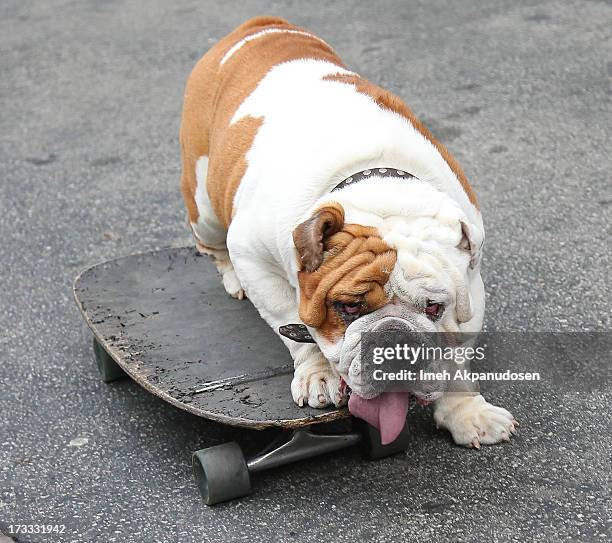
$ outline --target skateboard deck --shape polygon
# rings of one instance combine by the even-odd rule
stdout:
[[[234,300],[226,293],[213,262],[192,248],[171,248],[114,259],[88,268],[75,279],[73,291],[77,304],[96,341],[125,373],[144,388],[168,402],[193,414],[229,425],[259,429],[274,427],[296,428],[347,417],[347,409],[318,409],[297,407],[291,398],[290,387],[293,371],[293,363],[286,348],[248,300]]]

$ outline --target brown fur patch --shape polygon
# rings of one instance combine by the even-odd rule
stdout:
[[[233,199],[247,168],[246,154],[249,150],[260,126],[264,119],[247,116],[241,119],[224,131],[221,137],[224,141],[218,145],[223,149],[223,160],[209,161],[208,185],[215,184],[214,190],[209,192],[210,198],[218,218],[226,227],[230,224],[233,214]]]
[[[437,141],[421,121],[416,117],[412,111],[399,97],[380,87],[357,75],[341,74],[336,74],[331,76],[324,76],[324,80],[340,82],[353,85],[358,92],[369,96],[381,107],[397,113],[405,118],[427,139],[433,144],[457,177],[471,203],[477,208],[479,208],[477,198],[461,167],[444,145]]]
[[[381,307],[389,301],[383,287],[388,281],[396,260],[396,252],[382,240],[375,228],[352,224],[344,226],[341,231],[329,237],[325,242],[325,256],[323,262],[315,272],[298,271],[298,279],[300,287],[300,299],[299,314],[304,323],[319,330],[322,335],[331,341],[335,341],[343,335],[348,325],[334,308],[334,303],[361,303],[365,312],[371,312]]]
[[[305,31],[280,18],[270,17],[257,17],[246,22],[218,42],[197,63],[188,79],[185,94],[180,136],[183,165],[181,185],[190,221],[195,222],[198,218],[198,210],[194,199],[197,183],[195,172],[196,162],[202,156],[208,156],[209,162],[207,189],[215,213],[222,224],[227,228],[231,220],[233,199],[247,165],[245,155],[251,146],[263,119],[244,119],[230,127],[229,123],[241,103],[248,97],[271,68],[283,62],[303,58],[310,58],[332,62],[340,67],[344,66],[333,50],[317,39],[299,34],[271,33],[246,43],[221,66],[220,61],[233,46],[247,36],[265,29],[278,28]]]

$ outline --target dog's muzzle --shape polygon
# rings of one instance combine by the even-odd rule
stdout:
[[[412,311],[398,304],[389,304],[376,311],[359,318],[347,328],[340,354],[338,369],[341,375],[345,376],[347,384],[353,391],[363,398],[368,399],[374,398],[389,389],[390,382],[377,381],[372,378],[374,366],[371,360],[362,360],[363,333],[375,333],[374,338],[367,338],[376,342],[376,346],[396,345],[402,334],[413,343],[433,346],[434,342],[435,328],[433,324],[423,324],[423,319]],[[445,361],[430,361],[412,367],[409,362],[398,369],[409,369],[416,370],[417,378],[392,385],[404,391],[411,392],[422,401],[434,401],[444,392],[445,384],[439,381],[424,381],[419,378],[418,368],[433,372],[442,371]],[[402,366],[396,362],[395,366]]]

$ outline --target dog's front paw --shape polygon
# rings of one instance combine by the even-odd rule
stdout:
[[[481,395],[448,399],[445,404],[436,409],[434,416],[435,422],[439,428],[444,428],[450,431],[456,444],[478,449],[482,443],[488,445],[510,440],[510,436],[515,433],[518,423],[510,412],[505,409],[490,404]]]
[[[322,408],[332,404],[338,407],[345,405],[347,401],[346,396],[340,391],[340,378],[332,369],[328,361],[321,356],[317,356],[303,361],[295,370],[293,379],[291,385],[291,390],[293,399],[298,406],[302,407],[307,404],[314,408]]]

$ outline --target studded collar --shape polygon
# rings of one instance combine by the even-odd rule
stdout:
[[[374,168],[361,171],[353,174],[332,188],[330,192],[334,192],[353,184],[359,183],[359,182],[374,176],[379,177],[389,177],[409,180],[410,179],[418,179],[413,174],[394,168]]]

